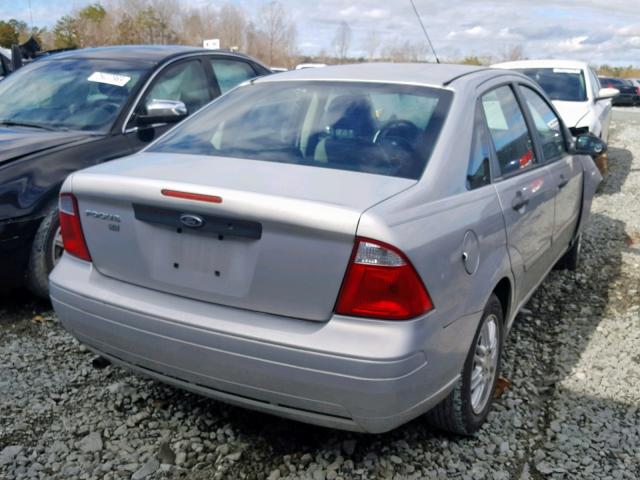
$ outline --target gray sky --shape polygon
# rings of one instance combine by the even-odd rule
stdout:
[[[451,59],[472,55],[490,55],[499,56],[512,46],[521,45],[528,58],[565,58],[585,60],[598,64],[606,63],[617,65],[640,64],[640,2],[636,0],[566,0],[562,1],[550,0],[531,1],[519,0],[490,1],[470,0],[435,1],[431,0],[415,0],[440,57]],[[353,31],[350,53],[354,55],[362,54],[365,35],[376,29],[385,44],[400,40],[422,41],[423,37],[408,0],[383,1],[379,0],[280,0],[297,24],[300,47],[303,53],[314,54],[324,48],[330,51],[332,39],[340,22],[347,21]],[[87,0],[31,0],[34,24],[52,26],[58,17],[91,2]],[[0,19],[18,18],[29,22],[28,0],[0,0]],[[238,0],[230,2],[240,5],[249,13],[257,11],[257,7],[268,0]],[[178,0],[186,6],[219,5],[223,2],[203,0]]]

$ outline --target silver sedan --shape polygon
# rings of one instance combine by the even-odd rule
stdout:
[[[72,174],[61,189],[60,208],[65,254],[49,279],[52,302],[65,327],[87,346],[113,362],[155,379],[230,403],[310,423],[365,432],[385,432],[423,414],[433,426],[460,434],[473,434],[487,418],[498,376],[505,337],[521,308],[554,265],[577,269],[583,229],[600,176],[590,156],[607,148],[599,139],[586,135],[574,139],[537,83],[515,72],[450,65],[367,64],[295,71],[250,81],[217,100],[140,153]]]

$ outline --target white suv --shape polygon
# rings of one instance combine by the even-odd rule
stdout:
[[[524,60],[491,65],[495,68],[516,70],[526,75],[538,83],[545,91],[569,128],[574,136],[584,133],[590,132],[607,142],[611,113],[611,99],[619,93],[616,89],[602,88],[595,72],[586,62],[559,60]]]

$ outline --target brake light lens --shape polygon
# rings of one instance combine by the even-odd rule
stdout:
[[[335,312],[342,315],[394,320],[405,320],[417,317],[433,309],[432,301],[420,277],[405,255],[393,246],[374,240],[357,237],[353,253],[336,303]]]
[[[222,203],[222,198],[218,196],[199,194],[190,192],[178,191],[166,189],[161,190],[162,195],[170,197],[192,200],[213,203]]]
[[[60,195],[59,204],[59,214],[62,237],[65,251],[85,261],[91,261],[91,257],[88,250],[81,226],[78,206],[77,201],[74,195],[69,193],[64,193]]]

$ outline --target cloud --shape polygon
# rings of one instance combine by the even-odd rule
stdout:
[[[520,33],[516,33],[512,31],[510,27],[503,27],[498,33],[498,38],[503,40],[516,41],[523,41],[527,39]]]
[[[389,13],[386,9],[375,8],[364,12],[363,15],[367,18],[375,20],[385,18],[389,15]]]
[[[350,21],[357,22],[361,19],[368,20],[379,20],[387,18],[391,15],[388,10],[380,8],[367,8],[363,9],[353,5],[338,11],[338,16],[340,20],[345,21],[349,20]]]
[[[436,49],[442,58],[459,59],[469,55],[488,55],[499,56],[511,47],[521,46],[529,58],[565,58],[618,65],[640,64],[640,16],[637,0],[588,0],[569,2],[565,0],[546,0],[542,2],[527,0],[458,0],[454,2],[438,2],[434,0],[414,0]],[[370,31],[376,31],[382,40],[382,47],[396,41],[425,42],[424,36],[409,1],[393,2],[386,0],[323,0],[319,2],[292,0],[280,0],[296,22],[301,51],[306,54],[318,53],[322,48],[329,49],[337,27],[343,21],[348,22],[352,30],[351,55],[363,55],[365,51],[363,42]],[[59,16],[96,0],[32,0],[34,24],[51,26]],[[0,18],[17,17],[28,21],[27,0],[0,0]],[[270,0],[228,0],[241,5],[249,15]],[[184,6],[210,4],[210,0],[179,0]]]
[[[486,28],[480,25],[476,25],[472,27],[461,31],[452,31],[447,34],[447,39],[481,39],[488,38],[493,33]]]
[[[557,46],[557,51],[561,53],[567,53],[583,51],[588,46],[584,43],[589,37],[586,35],[570,38],[561,42]]]
[[[640,49],[640,36],[633,36],[625,40],[625,46],[630,48],[639,49]]]
[[[628,25],[617,29],[616,32],[617,35],[625,37],[628,36],[640,36],[640,24],[636,24],[634,25]]]
[[[636,3],[625,0],[587,0],[580,2],[580,8],[564,0],[546,0],[540,3],[527,0],[511,0],[507,2],[492,0],[459,0],[455,2],[436,2],[432,0],[414,0],[436,49],[443,56],[453,59],[473,55],[498,57],[511,47],[521,46],[526,56],[533,58],[564,58],[619,65],[640,64],[638,9]],[[351,0],[347,5],[341,0],[325,0],[312,6],[307,3],[287,0],[288,5],[300,12],[299,18],[304,18],[300,36],[314,37],[318,44],[329,41],[339,20],[349,21],[353,31],[352,54],[362,53],[362,42],[369,31],[376,30],[383,40],[383,45],[400,38],[414,42],[424,42],[424,37],[409,2],[398,2],[388,10],[382,0]],[[326,21],[324,41],[314,28]],[[373,15],[377,8],[385,12]]]

